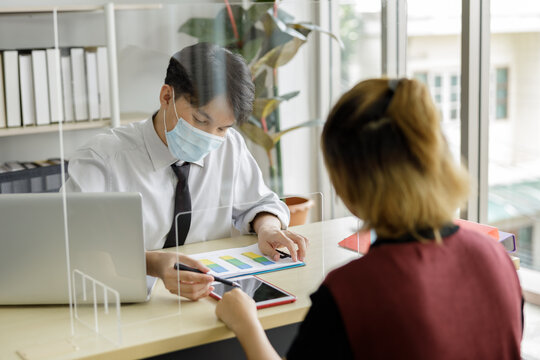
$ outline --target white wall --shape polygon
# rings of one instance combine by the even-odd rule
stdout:
[[[514,148],[513,159],[514,163],[519,162],[527,162],[535,158],[540,157],[540,143],[537,138],[540,133],[540,106],[539,102],[540,92],[539,88],[540,80],[540,71],[539,67],[540,51],[540,33],[525,33],[513,36],[514,51],[516,58],[515,66],[511,69],[509,74],[512,82],[511,103],[515,109],[515,113],[513,113],[515,124],[514,139],[513,137]],[[536,172],[540,175],[540,171]]]

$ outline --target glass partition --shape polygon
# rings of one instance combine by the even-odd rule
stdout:
[[[57,306],[53,304],[69,304],[68,270],[63,201],[61,195],[57,193],[62,183],[61,174],[61,141],[58,124],[58,87],[54,76],[47,76],[57,72],[58,58],[55,49],[55,15],[51,9],[44,11],[23,10],[8,13],[3,8],[0,13],[0,118],[0,219],[2,234],[0,241],[0,284],[3,288],[0,292],[0,331],[2,335],[1,358],[23,357],[34,358],[38,354],[51,349],[51,343],[68,349],[71,345],[66,341],[72,334],[68,305]]]
[[[160,279],[147,290],[144,283],[144,273],[137,273],[143,266],[137,258],[137,252],[130,249],[142,246],[142,230],[127,232],[134,225],[120,222],[114,228],[94,230],[97,235],[115,237],[118,244],[112,245],[112,238],[91,245],[80,244],[83,234],[70,233],[75,331],[74,344],[84,344],[93,333],[99,335],[99,341],[109,347],[122,346],[136,335],[140,328],[146,329],[146,341],[163,336],[162,329],[171,326],[175,329],[197,330],[208,326],[208,317],[213,318],[215,299],[204,298],[196,302],[187,300],[193,296],[190,288],[184,293],[178,285],[188,281],[180,271],[174,271],[173,276],[164,280]],[[210,269],[210,274],[232,282],[238,276],[254,274],[297,297],[297,301],[303,304],[308,300],[308,295],[318,287],[328,270],[343,262],[343,254],[336,253],[337,244],[328,242],[324,237],[334,231],[321,222],[323,199],[321,193],[296,195],[293,199],[303,199],[305,208],[299,210],[290,204],[293,213],[308,210],[308,216],[300,220],[301,225],[293,225],[288,230],[274,236],[303,236],[308,239],[306,257],[301,261],[292,260],[288,246],[271,244],[280,251],[278,257],[274,256],[262,245],[264,241],[248,230],[245,216],[252,217],[255,211],[275,211],[287,219],[286,199],[277,199],[197,210],[177,213],[173,226],[176,232],[174,246],[151,252],[157,254],[172,255],[176,269],[190,271],[198,266],[194,259]],[[122,193],[96,193],[92,194],[67,194],[68,208],[71,214],[70,226],[87,234],[92,231],[88,222],[86,230],[76,214],[75,198],[84,199],[84,208],[101,207],[102,216],[121,211],[121,201],[133,208],[140,207],[138,194]],[[180,236],[182,229],[187,223],[189,228],[187,237],[183,240]],[[131,219],[138,216],[131,215],[118,217],[114,222]],[[145,302],[146,290],[150,291]],[[203,231],[210,227],[215,231]]]
[[[196,303],[190,302],[177,284],[183,281],[177,270],[168,281],[156,280],[149,302],[141,301],[140,294],[146,284],[137,281],[138,299],[125,299],[127,277],[133,279],[135,269],[143,268],[141,251],[170,254],[159,258],[181,262],[185,255],[208,254],[209,258],[200,258],[210,269],[260,264],[259,256],[269,262],[292,262],[292,259],[271,259],[258,250],[255,237],[245,235],[250,229],[238,219],[269,194],[263,182],[275,192],[272,198],[286,210],[286,205],[278,199],[286,194],[304,194],[306,190],[317,189],[317,156],[320,146],[313,130],[322,124],[320,110],[314,103],[317,96],[317,43],[323,38],[338,42],[318,24],[318,2],[300,2],[276,6],[269,4],[175,4],[171,3],[114,10],[116,53],[110,42],[110,16],[108,11],[97,11],[81,21],[92,34],[76,51],[69,49],[71,75],[75,77],[74,58],[83,56],[87,118],[78,120],[74,112],[73,126],[89,126],[88,131],[63,131],[65,157],[69,162],[69,178],[65,184],[67,204],[67,222],[72,259],[79,240],[89,236],[102,239],[85,247],[85,262],[72,260],[73,314],[76,344],[84,344],[92,334],[98,334],[100,344],[109,348],[122,347],[137,335],[141,328],[156,330],[147,339],[162,337],[161,329],[168,326],[181,332],[186,323],[203,328],[209,323],[195,324],[193,311],[204,311],[204,319],[214,312],[214,300],[206,298]],[[184,94],[170,107],[170,87],[163,87],[170,57],[183,48],[203,42],[217,44],[243,56],[247,63],[247,80],[255,83],[254,108],[245,121],[226,125],[227,133],[221,147],[201,159],[191,159],[186,180],[182,180],[174,164],[180,157],[167,146],[174,132],[167,124],[173,116],[204,132],[204,126],[196,122],[208,114],[209,123],[226,121],[226,106],[214,111],[209,103],[194,103]],[[324,256],[320,252],[311,259],[309,270],[291,269],[288,277],[277,273],[260,275],[286,290],[303,281],[310,287],[301,291],[302,302],[308,301],[307,292],[315,289],[324,272]],[[324,234],[321,227],[323,200],[319,193],[301,196],[288,196],[290,205],[301,200],[310,211],[303,219],[321,247]],[[91,228],[76,222],[75,208],[70,208],[70,201],[80,191],[96,202],[96,208],[83,217]],[[225,74],[225,68],[214,65],[203,70],[215,78],[206,85],[213,91],[236,80]],[[183,181],[187,181],[192,211],[182,211],[171,221],[176,210],[175,197]],[[94,253],[99,243],[112,244],[129,249],[123,257]],[[227,248],[251,246],[238,254],[209,254],[223,246],[213,240],[228,239]],[[134,224],[123,223],[132,216],[142,217],[140,233],[131,233]],[[110,129],[109,124],[114,125],[115,90],[117,94],[121,126]],[[178,238],[187,215],[189,219],[190,230],[184,243]],[[59,23],[79,20],[63,13]],[[103,77],[109,84],[109,94],[101,87]],[[321,276],[305,279],[315,268]],[[173,244],[167,242],[168,234],[174,228]],[[130,264],[121,263],[130,256],[138,259]],[[111,86],[115,81],[114,66],[117,70],[118,87]],[[115,238],[104,242],[104,231]],[[76,34],[65,34],[70,42]],[[119,280],[129,268],[126,280]],[[91,226],[100,226],[92,235]],[[108,67],[102,72],[103,58]],[[110,61],[116,54],[116,65]],[[75,112],[77,97],[73,94]],[[73,77],[72,91],[77,83]],[[214,130],[205,132],[220,135]]]
[[[378,0],[361,1],[339,0],[330,2],[332,30],[339,36],[342,42],[341,47],[336,44],[330,47],[330,77],[331,85],[328,95],[330,99],[328,106],[324,111],[323,118],[324,120],[333,105],[342,94],[359,82],[370,78],[383,76],[381,59],[382,47],[382,23],[381,12],[382,2]],[[338,197],[333,193],[326,194],[328,201],[327,213],[329,217],[336,218],[352,216]]]
[[[0,33],[19,35],[1,37],[4,84],[13,81],[14,88],[4,88],[6,102],[17,99],[23,107],[33,105],[33,111],[19,114],[18,123],[5,122],[7,129],[0,129],[0,163],[14,163],[0,168],[0,193],[48,192],[52,194],[24,194],[24,198],[0,197],[1,206],[10,206],[12,217],[2,216],[2,230],[29,216],[32,225],[12,232],[28,240],[28,259],[37,256],[53,262],[54,266],[39,265],[40,283],[26,299],[38,306],[15,311],[1,303],[0,310],[18,324],[24,322],[24,340],[20,330],[5,322],[3,334],[14,333],[9,351],[29,359],[47,353],[50,358],[93,356],[96,352],[123,349],[141,341],[141,329],[156,329],[144,341],[160,340],[162,327],[181,333],[185,322],[198,322],[189,309],[202,306],[206,321],[200,329],[215,325],[213,299],[203,299],[200,305],[167,290],[162,281],[147,277],[146,252],[161,251],[173,217],[177,177],[170,167],[175,161],[163,140],[168,138],[160,127],[162,101],[160,97],[170,56],[185,47],[202,42],[217,43],[246,58],[249,79],[255,83],[254,108],[245,121],[228,129],[228,143],[221,146],[235,147],[226,157],[217,159],[212,166],[232,183],[199,176],[207,164],[193,161],[191,173],[193,191],[191,218],[199,231],[181,247],[162,250],[181,260],[180,252],[192,255],[215,250],[213,240],[228,238],[240,247],[255,244],[255,236],[246,235],[246,227],[234,230],[231,220],[257,197],[245,197],[249,192],[259,196],[265,184],[272,189],[279,204],[310,209],[291,229],[311,240],[305,266],[289,270],[290,277],[275,272],[260,276],[286,289],[297,289],[298,303],[309,304],[309,293],[316,289],[325,274],[341,260],[337,243],[324,240],[333,232],[326,227],[323,195],[318,133],[328,109],[318,105],[323,97],[329,103],[337,92],[328,95],[320,90],[333,87],[332,74],[320,64],[320,43],[328,42],[340,48],[340,37],[352,28],[328,34],[328,15],[319,2],[255,3],[177,3],[170,2],[160,4],[47,8],[1,14]],[[344,46],[355,54],[347,64],[367,59],[359,54],[367,51],[377,60],[380,46],[376,29],[378,11],[361,7],[353,10],[366,18],[366,40],[360,49],[353,49],[354,36]],[[374,60],[353,71],[359,79],[378,75]],[[0,252],[13,267],[22,263],[19,253]],[[49,301],[40,300],[49,290],[62,297]],[[6,104],[7,121],[13,120],[11,103]],[[29,171],[21,178],[10,176],[19,170]],[[197,222],[200,214],[211,221],[207,225]],[[9,205],[8,200],[17,203],[18,213]],[[153,288],[151,299],[146,301],[147,290]],[[5,70],[7,66],[18,66],[16,72]],[[31,87],[22,84],[24,79],[33,81]],[[24,74],[13,80],[7,74]],[[59,282],[60,290],[53,288],[54,281]],[[11,245],[3,237],[3,248]],[[2,281],[12,284],[11,275]],[[254,249],[246,252],[262,256]],[[46,275],[55,268],[57,275]],[[22,318],[35,319],[37,325]],[[119,124],[114,115],[120,113]]]

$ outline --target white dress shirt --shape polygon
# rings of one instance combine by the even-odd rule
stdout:
[[[173,221],[174,203],[177,178],[170,166],[176,162],[178,166],[183,163],[174,157],[156,133],[151,118],[110,130],[94,137],[71,156],[68,169],[69,177],[65,185],[67,192],[139,192],[142,196],[145,246],[147,250],[162,248]],[[231,128],[227,132],[224,143],[201,160],[191,164],[188,181],[191,196],[192,212],[191,226],[185,243],[217,239],[231,236],[232,225],[242,233],[248,233],[253,219],[259,212],[268,212],[277,216],[282,224],[282,229],[287,227],[289,219],[289,209],[264,183],[260,169],[248,150],[242,137],[238,132]]]

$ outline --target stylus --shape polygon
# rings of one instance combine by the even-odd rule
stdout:
[[[285,252],[278,249],[275,250],[280,254],[280,258],[282,259],[284,258],[291,257],[291,255]]]
[[[205,273],[197,269],[189,267],[183,264],[177,262],[176,264],[175,262],[174,268],[177,270],[189,271],[203,274]],[[214,277],[215,281],[217,281],[229,286],[241,288],[240,284],[212,275]]]

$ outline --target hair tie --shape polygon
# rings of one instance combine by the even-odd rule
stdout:
[[[402,79],[389,79],[388,81],[388,85],[390,89],[394,92],[395,92],[397,87],[399,84],[401,80]]]

